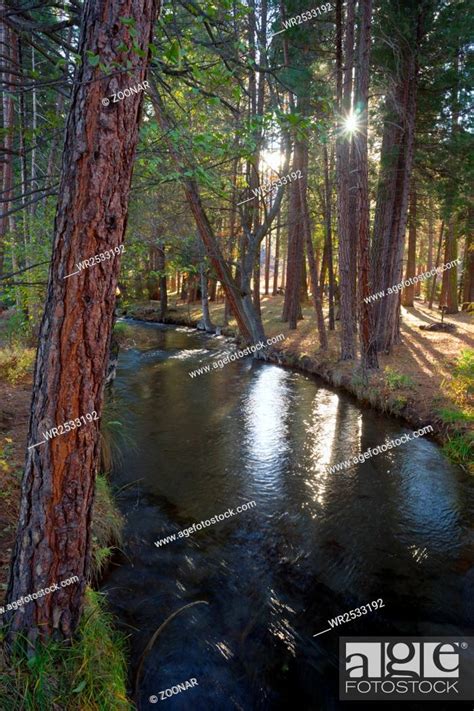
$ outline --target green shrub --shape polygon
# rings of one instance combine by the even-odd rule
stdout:
[[[13,345],[0,349],[0,378],[14,384],[28,373],[32,371],[35,359],[35,350],[31,348],[26,348],[19,345]]]
[[[443,380],[442,385],[448,392],[459,410],[467,417],[474,415],[474,408],[472,404],[472,400],[474,393],[474,349],[463,349],[455,362],[452,378]]]
[[[397,372],[391,368],[387,366],[384,370],[385,375],[387,384],[390,390],[394,390],[404,388],[408,388],[410,389],[414,387],[414,383],[411,377],[402,374]]]
[[[468,470],[474,473],[474,436],[469,433],[467,434],[456,434],[448,438],[448,441],[443,445],[443,450],[450,459],[456,463],[467,466]]]

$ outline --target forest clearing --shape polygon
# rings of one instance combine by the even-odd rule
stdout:
[[[311,6],[301,0],[191,0],[73,0],[67,2],[0,0],[0,447],[0,708],[14,711],[144,709],[165,701],[176,709],[335,710],[380,700],[390,709],[453,709],[474,700],[474,455],[474,260],[472,184],[472,13],[466,0],[343,0]]]

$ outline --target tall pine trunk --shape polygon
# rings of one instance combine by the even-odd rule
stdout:
[[[340,288],[340,322],[341,360],[348,360],[353,359],[355,354],[354,334],[355,330],[355,304],[353,290],[354,276],[353,271],[355,262],[351,254],[355,249],[355,245],[351,244],[350,195],[350,137],[344,134],[343,123],[351,111],[352,80],[354,45],[355,0],[347,0],[346,11],[344,45],[344,65],[342,91],[337,131],[337,145],[338,209],[338,235]],[[342,67],[338,67],[338,73],[342,72]]]
[[[13,601],[77,575],[78,582],[32,601],[20,609],[6,613],[9,645],[22,633],[33,644],[39,638],[71,638],[81,616],[84,590],[88,580],[91,549],[91,515],[95,481],[100,452],[99,421],[88,421],[86,414],[96,412],[99,419],[102,412],[103,389],[108,361],[120,261],[118,257],[65,279],[75,268],[75,264],[89,255],[118,248],[123,241],[127,218],[129,192],[139,124],[142,93],[104,107],[101,99],[128,86],[130,79],[125,73],[97,82],[101,70],[90,65],[87,56],[100,55],[102,62],[134,63],[130,73],[138,83],[144,80],[148,62],[132,51],[129,29],[120,21],[124,7],[116,0],[85,0],[79,52],[82,58],[73,88],[66,133],[51,266],[45,311],[41,325],[36,365],[25,471],[23,479],[18,530],[13,554],[7,599]],[[127,15],[135,21],[136,42],[148,58],[157,5],[155,0],[129,0]],[[45,431],[83,415],[86,422],[69,432],[45,442]],[[116,48],[121,44],[131,49],[120,52]]]
[[[410,31],[413,36],[409,50],[402,58],[396,85],[387,98],[381,156],[381,160],[374,227],[372,266],[372,282],[374,292],[385,290],[399,283],[402,277],[403,253],[407,216],[409,188],[413,161],[418,69],[418,54],[423,32],[425,6],[420,5]],[[378,351],[390,352],[395,344],[400,343],[400,295],[394,292],[375,302],[374,307]]]
[[[450,269],[446,269],[443,273],[443,287],[442,291],[443,295],[442,301],[446,306],[446,313],[451,314],[458,313],[457,275],[457,266],[453,265]],[[452,212],[449,219],[446,240],[445,259],[444,264],[457,260],[456,223],[456,215]]]
[[[328,345],[326,331],[324,321],[321,297],[318,281],[318,271],[311,234],[311,228],[307,196],[308,155],[308,146],[306,143],[303,148],[302,165],[302,178],[298,181],[300,193],[300,204],[303,221],[303,227],[310,278],[312,298],[316,316],[320,346],[321,350],[326,350]]]
[[[408,242],[407,264],[406,268],[405,279],[409,279],[415,277],[416,273],[416,253],[417,231],[416,220],[417,200],[416,189],[413,184],[410,194],[410,208],[409,219]],[[405,287],[402,293],[402,304],[406,307],[414,307],[415,285],[412,284]]]
[[[357,188],[358,262],[359,331],[362,369],[377,368],[378,363],[375,339],[372,303],[368,303],[364,300],[371,294],[370,279],[369,244],[370,236],[370,209],[368,175],[368,112],[371,20],[372,0],[362,0],[362,5],[357,80],[357,102],[360,112],[360,127],[354,139],[355,158],[354,162],[357,170]]]

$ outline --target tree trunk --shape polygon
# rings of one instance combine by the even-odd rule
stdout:
[[[148,266],[148,271],[146,277],[146,286],[148,294],[148,299],[155,301],[159,299],[159,279],[154,272],[157,270],[157,249],[155,245],[149,245]]]
[[[35,83],[34,82],[31,90],[32,104],[32,119],[31,130],[33,146],[31,153],[31,182],[30,184],[31,190],[35,190],[37,186],[36,176],[37,172],[36,153],[36,145],[38,141],[37,130],[37,99]],[[34,75],[36,71],[35,52],[33,45],[31,48],[31,69]],[[30,206],[30,213],[32,217],[34,217],[37,204],[36,202],[32,202]]]
[[[14,111],[13,91],[4,91],[2,104],[3,120],[1,141],[5,148],[2,158],[3,165],[1,185],[3,203],[0,212],[0,278],[3,274],[5,253],[5,241],[9,226],[8,213],[11,203],[13,184],[13,149]],[[4,23],[0,21],[0,39],[4,42],[0,45],[2,55],[8,56],[8,62],[4,59],[0,60],[7,68],[2,77],[5,86],[9,86],[13,79],[7,69],[11,59],[12,43],[12,32]],[[5,11],[3,1],[0,5],[1,10]]]
[[[201,299],[202,305],[203,319],[204,325],[206,332],[214,332],[214,327],[211,321],[209,306],[208,286],[208,282],[207,271],[204,264],[201,262],[200,269],[201,291]]]
[[[166,255],[164,242],[159,241],[157,248],[157,262],[156,267],[160,274],[159,278],[160,294],[160,304],[159,321],[163,322],[166,315],[168,304],[167,284],[166,267]]]
[[[37,638],[71,638],[82,612],[84,590],[88,580],[91,549],[91,510],[100,450],[99,424],[84,417],[90,413],[102,414],[103,389],[108,361],[117,282],[120,265],[119,257],[66,279],[78,262],[91,254],[118,248],[122,244],[126,225],[129,193],[143,92],[104,108],[102,98],[128,86],[130,79],[126,74],[119,74],[105,81],[101,70],[90,65],[87,53],[99,54],[104,64],[116,60],[118,43],[130,45],[129,30],[120,20],[124,7],[116,0],[86,0],[83,12],[80,51],[82,59],[76,75],[67,125],[46,308],[41,327],[36,363],[27,455],[21,495],[19,523],[12,561],[7,599],[12,601],[76,575],[80,581],[32,601],[20,609],[6,613],[9,646],[22,633],[33,646]],[[137,36],[135,40],[148,59],[144,60],[130,50],[125,53],[134,66],[130,73],[139,83],[145,79],[157,3],[153,0],[130,0],[126,14],[135,20]],[[45,431],[81,416],[87,421],[64,435],[45,441]]]
[[[210,281],[209,296],[209,300],[212,302],[216,302],[217,296],[217,279],[211,277]]]
[[[426,272],[430,272],[433,267],[434,232],[434,207],[432,198],[430,195],[428,207],[428,243],[427,266]],[[431,291],[431,285],[434,278],[430,276],[426,281],[425,294],[425,302],[428,301],[429,295]]]
[[[336,149],[337,153],[338,197],[339,263],[339,282],[341,306],[340,312],[341,334],[341,360],[353,360],[355,353],[354,335],[355,329],[355,320],[353,293],[354,274],[352,273],[354,262],[351,256],[354,246],[350,240],[351,235],[350,224],[350,195],[349,191],[350,183],[350,138],[343,135],[343,128],[340,117],[338,120]],[[347,15],[345,25],[343,86],[342,91],[341,109],[338,113],[344,120],[351,112],[352,81],[354,38],[355,10],[355,0],[347,0]]]
[[[266,235],[265,246],[265,292],[264,290],[265,295],[269,295],[270,279],[270,271],[271,249],[271,230],[267,236]]]
[[[311,235],[311,228],[307,197],[308,152],[308,145],[305,143],[302,158],[302,178],[298,181],[300,193],[300,205],[303,221],[303,228],[310,275],[312,298],[317,320],[318,332],[321,350],[326,350],[328,345],[325,327],[319,286],[318,281],[318,272]]]
[[[458,313],[457,275],[457,265],[443,271],[443,294],[445,298],[446,310],[446,314],[451,314]],[[448,224],[448,230],[446,239],[445,264],[457,260],[457,247],[455,226],[456,220],[456,215],[452,211]]]
[[[255,343],[264,337],[263,327],[253,307],[249,285],[244,291],[243,284],[239,286],[232,277],[231,271],[225,261],[220,248],[202,204],[198,187],[196,181],[186,175],[187,171],[183,165],[182,156],[178,154],[169,136],[171,129],[165,113],[163,105],[155,84],[150,80],[150,95],[158,122],[162,129],[171,156],[181,177],[187,201],[196,223],[197,229],[217,276],[223,287],[243,339],[248,343]]]
[[[416,220],[417,218],[417,198],[415,186],[413,184],[410,196],[409,231],[407,262],[405,280],[415,277],[416,273],[416,252],[417,230]],[[405,287],[402,293],[402,304],[406,307],[414,307],[415,285],[413,284]]]
[[[438,244],[436,262],[435,266],[437,270],[440,265],[440,259],[442,244],[444,228],[444,221],[442,221],[440,229],[439,239]],[[435,294],[437,275],[436,272],[434,275],[430,293],[429,302],[429,306],[428,304],[429,309],[432,309],[433,302]]]
[[[474,301],[474,240],[472,231],[469,231],[466,237],[464,264],[463,287],[462,302],[462,310],[467,310]]]
[[[253,301],[255,312],[261,317],[260,286],[261,278],[261,268],[260,264],[261,258],[260,245],[258,245],[256,249],[257,253],[254,264],[253,279]]]
[[[287,255],[285,296],[282,319],[289,322],[289,327],[292,331],[297,328],[297,320],[302,317],[301,308],[301,288],[303,269],[304,252],[303,237],[303,226],[300,190],[297,179],[289,184],[288,227],[288,236]],[[292,172],[302,171],[304,148],[304,142],[300,140],[295,140],[292,168]]]
[[[325,198],[325,240],[327,252],[328,286],[329,316],[329,330],[335,330],[334,305],[334,292],[335,288],[334,281],[333,253],[332,236],[332,189],[329,174],[329,164],[327,147],[324,143],[323,148],[324,162]]]
[[[423,33],[423,24],[426,8],[422,5],[418,8],[412,45],[403,57],[397,85],[388,96],[381,155],[381,161],[374,228],[372,268],[372,284],[374,292],[386,290],[400,282],[402,277],[403,255],[410,181],[413,160],[418,68],[418,53]],[[377,351],[390,352],[394,344],[400,342],[400,302],[399,293],[389,294],[374,303],[377,343]]]
[[[361,364],[364,371],[369,368],[378,368],[378,363],[375,339],[372,304],[365,301],[371,292],[369,273],[370,269],[369,253],[370,231],[370,205],[368,175],[368,119],[369,78],[372,0],[364,0],[362,6],[357,81],[357,102],[360,112],[360,127],[354,139],[355,157],[355,165],[357,172],[357,216],[358,232],[359,328],[361,359]]]
[[[274,267],[272,296],[276,296],[278,292],[278,283],[279,267],[280,245],[280,218],[277,224],[276,232],[275,251]]]

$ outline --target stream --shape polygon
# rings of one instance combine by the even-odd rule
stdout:
[[[316,378],[247,357],[192,379],[188,373],[237,348],[228,339],[208,336],[190,329],[127,321],[134,344],[121,352],[111,396],[112,419],[120,421],[123,444],[111,478],[118,505],[126,517],[123,546],[101,584],[130,644],[130,690],[132,695],[141,655],[157,628],[179,608],[196,601],[205,601],[181,612],[164,627],[143,659],[139,682],[139,708],[193,709],[298,710],[368,709],[366,703],[338,701],[338,636],[461,635],[473,634],[474,606],[473,534],[474,490],[470,476],[447,460],[438,446],[425,435],[349,468],[329,474],[326,468],[413,430],[400,421],[361,406],[355,399]],[[314,637],[329,627],[328,620],[364,604],[382,599],[379,609]],[[230,510],[235,514],[178,539],[177,532]],[[447,702],[404,701],[400,709],[447,709]],[[161,701],[159,692],[193,678],[197,683],[187,690]],[[154,542],[174,534],[177,538],[157,547]],[[471,702],[457,702],[455,709],[474,708]],[[256,504],[237,514],[237,507],[252,501]],[[401,705],[384,701],[384,709],[399,709]]]

